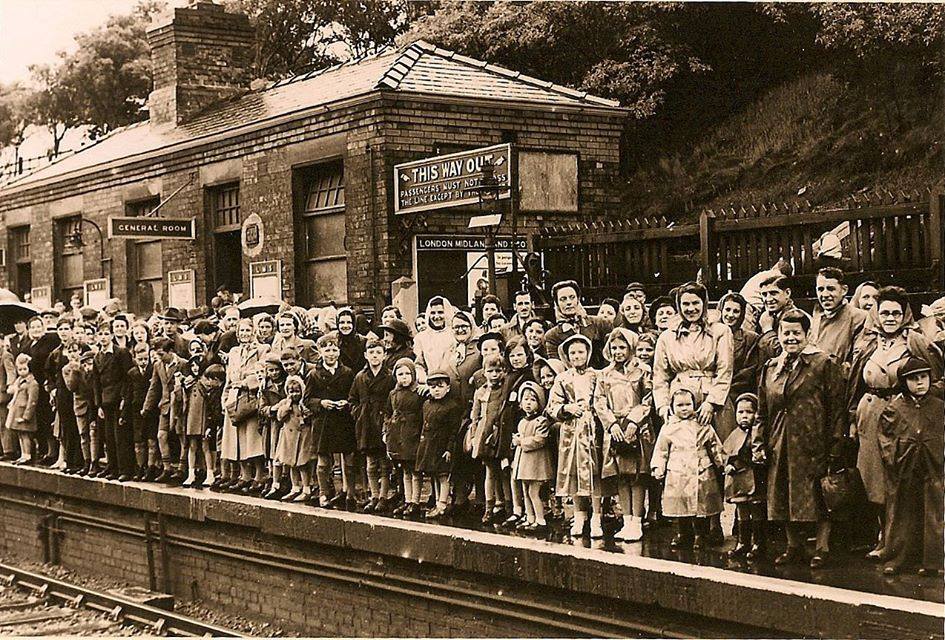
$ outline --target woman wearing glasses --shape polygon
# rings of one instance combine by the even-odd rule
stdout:
[[[901,287],[889,286],[878,291],[875,305],[870,311],[871,317],[861,351],[856,358],[851,373],[850,409],[854,419],[850,434],[859,441],[857,467],[861,474],[872,511],[871,519],[879,525],[879,535],[877,544],[867,557],[876,560],[884,559],[884,535],[887,484],[880,451],[879,432],[882,414],[889,402],[899,391],[898,371],[911,356],[920,357],[931,365],[933,383],[942,378],[942,354],[928,340],[917,327],[905,292]]]

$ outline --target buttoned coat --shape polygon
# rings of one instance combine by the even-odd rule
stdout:
[[[18,378],[13,384],[13,397],[9,404],[6,427],[8,429],[25,432],[35,432],[37,428],[36,410],[38,405],[40,394],[40,386],[33,375],[30,374],[24,378]]]
[[[355,373],[338,361],[334,374],[329,372],[320,361],[312,370],[307,377],[303,402],[310,412],[313,430],[312,443],[316,454],[353,453],[356,449],[356,443],[354,421],[349,408],[341,409],[328,409],[321,406],[321,400],[348,400]]]
[[[845,433],[846,415],[842,370],[835,360],[815,347],[809,345],[791,364],[784,353],[768,361],[762,368],[759,396],[758,426],[754,429],[753,438],[760,439],[754,450],[763,451],[768,463],[767,486],[768,517],[772,520],[797,522],[824,520],[827,515],[820,495],[819,482],[827,473],[828,456],[831,449]]]
[[[258,400],[259,381],[257,374],[262,367],[263,358],[269,351],[269,346],[254,343],[236,345],[226,353],[226,383],[223,389],[223,399],[224,409],[235,404],[235,398],[240,394],[248,394],[254,400]],[[259,426],[258,412],[235,425],[229,415],[225,410],[221,443],[221,455],[224,460],[247,461],[263,455],[265,451],[263,435]]]
[[[390,393],[394,385],[393,375],[382,365],[376,374],[370,369],[370,365],[366,365],[355,375],[348,399],[352,416],[354,420],[357,449],[363,453],[383,454],[385,447],[383,438],[384,424],[384,413]]]

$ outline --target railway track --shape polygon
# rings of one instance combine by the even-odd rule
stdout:
[[[245,637],[238,632],[170,611],[147,605],[112,594],[98,591],[5,564],[0,563],[0,636],[102,635],[117,636],[150,635],[198,637]]]

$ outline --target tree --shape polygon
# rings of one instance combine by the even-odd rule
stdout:
[[[407,21],[406,0],[226,0],[228,10],[248,14],[257,32],[255,62],[256,76],[267,78],[280,78],[308,70],[326,67],[348,59],[364,56],[392,43],[397,36],[405,30]]]
[[[151,88],[150,53],[146,37],[146,32],[152,16],[165,6],[163,0],[142,0],[130,14],[109,17],[104,25],[75,37],[78,47],[74,54],[62,56],[61,68],[67,72],[64,79],[74,90],[81,121],[92,127],[91,134],[93,138],[116,128],[142,119],[144,106]]]
[[[32,65],[30,70],[38,87],[30,96],[29,107],[29,116],[32,123],[47,128],[54,142],[49,152],[52,157],[58,157],[62,140],[68,131],[82,122],[82,114],[78,99],[78,86],[70,76],[70,70],[64,63],[54,67],[47,65]]]
[[[26,130],[30,123],[30,108],[31,92],[27,87],[19,83],[15,82],[8,85],[0,84],[0,148],[8,145],[14,147],[14,172],[17,172],[17,166],[19,162],[19,147],[23,142]]]

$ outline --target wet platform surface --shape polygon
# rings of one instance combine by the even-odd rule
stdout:
[[[784,542],[775,535],[771,536],[767,557],[761,560],[731,559],[726,554],[736,543],[736,539],[728,534],[722,546],[696,550],[676,550],[669,545],[674,532],[669,521],[647,527],[643,541],[635,543],[614,542],[612,534],[621,524],[619,518],[604,520],[605,538],[600,540],[591,540],[586,536],[572,540],[568,532],[569,524],[567,520],[551,521],[550,533],[543,538],[560,553],[562,546],[576,546],[625,556],[651,558],[732,571],[741,573],[880,595],[934,603],[945,603],[945,576],[924,577],[908,571],[892,576],[883,575],[882,565],[868,561],[862,553],[833,551],[828,566],[813,571],[806,563],[789,566],[775,566],[772,560],[784,549]],[[227,493],[213,493],[205,489],[187,489],[152,483],[127,482],[121,485],[138,489],[192,496],[216,497],[239,503],[277,505],[282,509],[303,513],[331,513],[344,517],[345,511],[327,510],[305,504],[287,504]],[[535,540],[535,536],[526,535],[483,524],[473,510],[469,514],[437,519],[435,524]],[[352,514],[352,520],[409,523],[401,519],[383,515]],[[733,511],[730,504],[721,520],[724,532],[732,532]],[[29,467],[45,475],[58,473],[45,468]],[[84,479],[85,482],[119,484],[114,482]]]
[[[812,570],[807,563],[788,566],[776,566],[772,560],[784,550],[784,542],[777,540],[777,535],[772,536],[765,559],[755,561],[729,558],[727,552],[737,544],[735,537],[727,536],[723,545],[706,549],[692,550],[676,550],[669,545],[674,533],[672,524],[667,521],[647,527],[643,541],[635,543],[615,542],[611,533],[620,525],[618,519],[609,524],[604,522],[605,539],[593,540],[585,536],[573,540],[569,534],[567,522],[554,523],[546,539],[552,542],[597,549],[617,554],[646,557],[680,562],[692,565],[707,566],[744,573],[885,595],[945,604],[945,577],[940,573],[938,577],[923,577],[911,570],[892,576],[885,576],[882,571],[882,564],[868,561],[863,553],[836,551],[832,553],[830,563],[824,568]],[[514,532],[508,532],[483,524],[475,517],[442,518],[439,523],[475,530],[501,532],[511,536],[528,537]],[[731,532],[734,515],[728,510],[722,517],[723,530]]]

